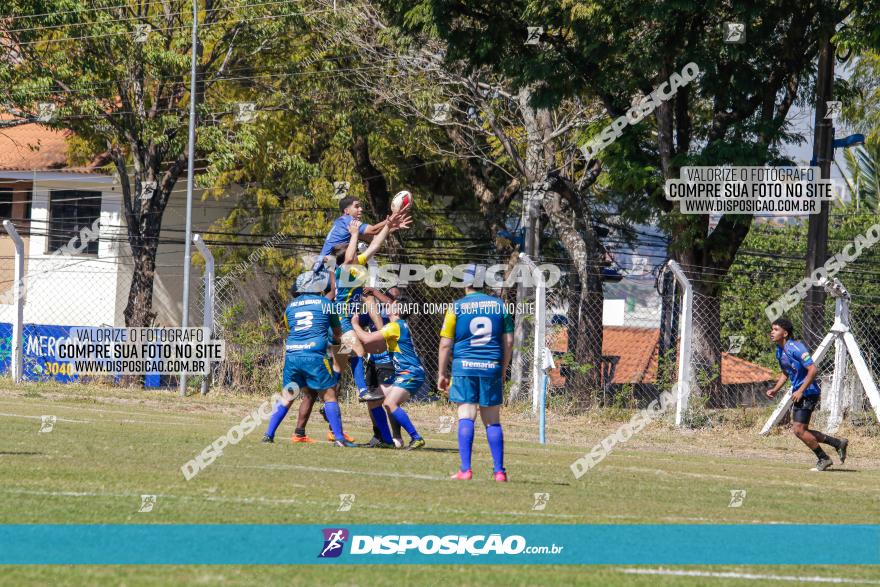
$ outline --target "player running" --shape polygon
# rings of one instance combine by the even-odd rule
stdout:
[[[458,436],[461,468],[451,479],[468,480],[472,478],[471,462],[475,420],[478,407],[484,425],[494,465],[493,478],[499,482],[507,482],[507,474],[503,464],[503,435],[500,419],[503,384],[511,357],[513,338],[513,321],[500,298],[480,292],[473,284],[476,267],[472,265],[465,275],[465,296],[456,301],[447,312],[442,329],[438,358],[438,389],[448,391],[450,400],[458,405]],[[452,355],[452,379],[445,375]]]
[[[325,271],[317,272],[307,271],[297,277],[292,294],[296,296],[285,309],[285,323],[289,326],[283,375],[283,401],[277,403],[270,419],[263,442],[273,442],[275,432],[295,399],[295,394],[290,391],[303,390],[304,395],[297,427],[304,434],[304,421],[308,416],[314,403],[314,395],[320,395],[325,403],[324,408],[333,433],[335,446],[356,447],[354,443],[345,438],[336,393],[336,379],[327,356],[328,330],[334,317],[332,311],[332,302],[321,293],[333,290],[332,277]]]
[[[819,445],[820,442],[834,447],[839,456],[841,464],[845,462],[848,440],[835,438],[818,431],[807,429],[812,413],[819,404],[821,390],[815,379],[818,371],[805,345],[801,342],[793,340],[794,332],[792,324],[788,319],[780,318],[772,322],[770,338],[777,345],[776,357],[783,372],[773,387],[765,393],[772,399],[784,385],[786,380],[790,380],[792,387],[792,432],[815,453],[818,459],[816,470],[823,471],[832,466],[833,462]]]
[[[401,296],[389,305],[388,313],[390,322],[382,327],[378,332],[367,332],[360,325],[358,319],[352,322],[356,334],[362,344],[371,351],[380,352],[387,349],[391,356],[395,371],[395,377],[390,384],[381,386],[384,393],[383,406],[390,414],[411,437],[409,444],[404,450],[415,450],[425,446],[425,440],[421,437],[407,414],[401,406],[405,402],[423,386],[425,379],[425,373],[415,349],[411,332],[407,320],[409,313],[410,302],[405,296]]]

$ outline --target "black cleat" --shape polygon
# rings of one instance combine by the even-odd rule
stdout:
[[[819,459],[815,468],[816,471],[824,471],[831,467],[834,464],[830,458],[825,458],[823,459]]]
[[[848,443],[847,439],[844,438],[840,440],[839,446],[836,449],[836,451],[839,456],[841,465],[845,462],[847,451]]]
[[[262,443],[274,443],[274,438],[268,435],[264,435],[262,439]]]
[[[411,451],[414,450],[419,449],[425,446],[426,442],[423,438],[418,438],[420,439],[415,439],[411,440],[407,447],[403,450]]]
[[[359,443],[357,447],[368,448],[395,448],[394,444],[389,444],[385,443],[380,439],[374,436],[368,442],[364,443]]]

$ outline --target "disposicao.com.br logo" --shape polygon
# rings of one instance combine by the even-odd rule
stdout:
[[[474,556],[489,555],[560,554],[564,547],[553,544],[549,546],[528,546],[525,538],[520,535],[511,535],[504,537],[500,534],[462,535],[351,535],[349,555],[402,555],[411,554],[434,555],[469,555]],[[324,545],[320,557],[338,557],[343,550],[344,543],[349,536],[348,529],[324,529]]]

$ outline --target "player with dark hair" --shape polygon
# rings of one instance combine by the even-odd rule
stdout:
[[[784,385],[786,381],[790,381],[792,388],[792,432],[816,454],[818,460],[815,470],[824,471],[834,463],[819,445],[821,443],[829,445],[835,449],[842,465],[845,461],[848,443],[847,439],[838,439],[818,431],[807,429],[813,412],[819,405],[821,389],[815,381],[818,371],[812,360],[810,353],[802,342],[794,340],[794,331],[792,323],[787,318],[778,318],[772,322],[770,338],[777,345],[776,357],[783,372],[773,387],[765,393],[772,399]]]
[[[478,408],[484,425],[494,465],[494,481],[504,482],[508,481],[503,462],[504,449],[502,428],[500,422],[500,409],[503,398],[503,383],[512,354],[513,322],[501,299],[482,292],[474,285],[477,267],[472,264],[465,273],[465,296],[457,300],[447,312],[442,329],[438,358],[438,389],[448,391],[450,401],[458,404],[458,437],[461,465],[460,470],[451,478],[459,480],[472,479],[471,460],[474,435],[474,423]],[[451,379],[446,375],[451,357],[452,361]]]
[[[348,196],[341,199],[339,203],[339,208],[342,215],[336,219],[326,237],[318,259],[313,268],[316,272],[322,267],[326,256],[331,254],[337,245],[346,245],[349,241],[350,235],[349,228],[353,220],[361,222],[363,208],[361,202],[352,196]],[[388,220],[386,219],[373,225],[365,223],[360,223],[358,227],[358,236],[364,240],[371,241],[373,237],[379,234],[385,226]],[[409,224],[409,217],[405,213],[400,228],[406,228]]]
[[[358,320],[352,321],[355,333],[366,349],[372,352],[380,352],[387,349],[391,356],[395,371],[395,376],[391,384],[381,386],[384,393],[383,406],[410,436],[411,440],[405,450],[415,450],[425,446],[425,441],[420,435],[401,405],[421,388],[425,380],[425,373],[415,349],[411,332],[407,320],[411,303],[405,296],[401,296],[389,305],[388,313],[390,322],[382,327],[378,332],[367,332],[360,325]]]

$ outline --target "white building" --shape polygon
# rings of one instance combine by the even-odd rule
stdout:
[[[98,170],[96,162],[82,169],[67,166],[67,133],[50,130],[35,123],[4,129],[0,137],[0,221],[10,218],[23,239],[25,259],[25,372],[28,373],[28,349],[40,348],[42,357],[54,355],[51,348],[70,326],[125,325],[124,315],[132,273],[131,252],[127,240],[121,188],[113,177]],[[159,244],[152,306],[158,326],[177,326],[181,323],[184,241],[185,181],[180,181],[165,210],[161,239],[172,242]],[[13,316],[12,296],[14,249],[12,238],[0,227],[0,371],[4,360],[8,363],[10,326]],[[226,216],[235,205],[233,197],[201,204],[199,191],[195,193],[193,208],[193,233],[209,230],[213,222]],[[190,307],[191,322],[197,323],[201,316],[199,299],[201,270],[195,265],[191,272]],[[98,238],[89,240],[89,233],[96,220],[100,226]],[[70,243],[75,249],[70,256],[58,253]]]

